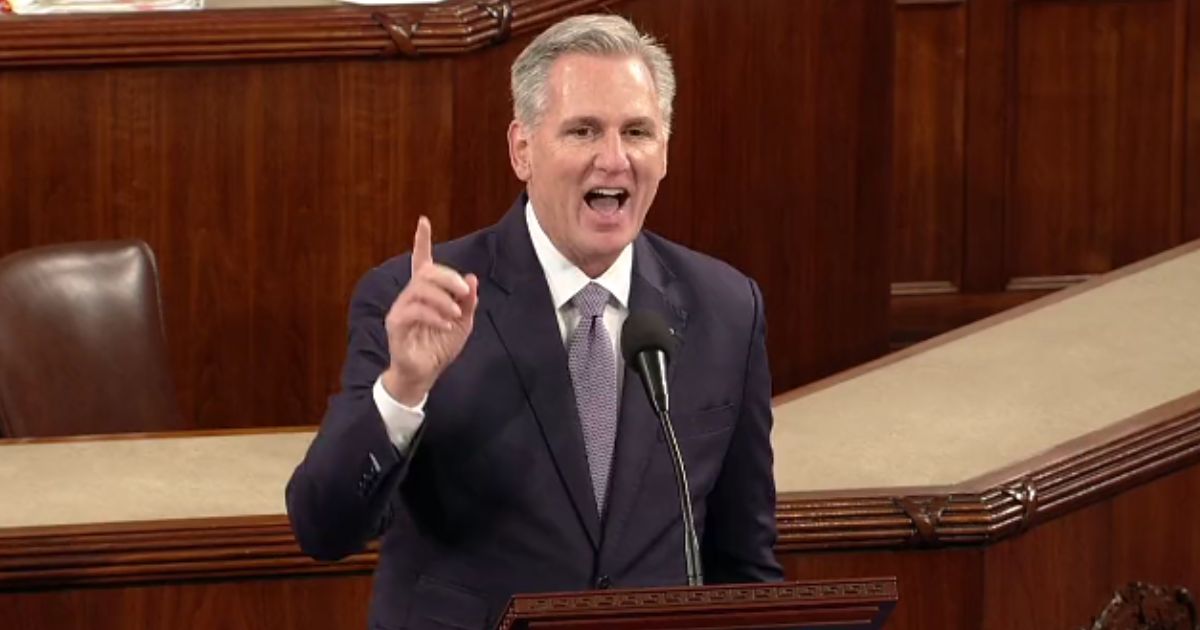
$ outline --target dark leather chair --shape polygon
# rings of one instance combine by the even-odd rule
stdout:
[[[17,252],[0,259],[0,437],[35,437],[168,430],[182,428],[169,370],[155,259],[148,245],[140,241],[112,241],[51,245]]]

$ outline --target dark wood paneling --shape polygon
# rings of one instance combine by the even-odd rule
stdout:
[[[504,72],[533,36],[527,35],[515,39],[505,46],[490,48],[475,54],[455,59],[453,65],[455,86],[454,111],[454,167],[458,173],[471,174],[463,179],[462,185],[452,186],[449,219],[449,234],[459,235],[469,233],[495,223],[508,209],[522,189],[522,183],[514,176],[510,167],[506,136],[508,126],[513,117],[509,91],[509,73]]]
[[[0,603],[6,630],[160,630],[164,628],[189,628],[199,630],[358,630],[367,627],[367,609],[371,588],[371,576],[341,576],[332,578],[275,579],[247,581],[193,582],[1,594]]]
[[[1200,495],[1200,475],[1191,470],[1183,470],[1152,483],[1129,490],[1113,502],[1112,523],[1112,541],[1108,555],[1111,559],[1113,577],[1126,580],[1136,579],[1162,585],[1186,585],[1194,592],[1200,588],[1200,528],[1175,525],[1200,523],[1200,501],[1193,500]],[[1146,537],[1162,537],[1151,544],[1146,544]]]
[[[896,15],[894,189],[894,217],[891,238],[892,282],[941,281],[956,286],[961,285],[965,181],[964,145],[966,66],[966,26],[967,4],[899,5]]]
[[[1076,511],[986,550],[986,630],[1017,630],[1030,627],[1061,628],[1082,627],[1101,611],[1117,589],[1134,580],[1187,588],[1193,592],[1200,586],[1200,542],[1194,525],[1200,512],[1191,497],[1200,482],[1200,468],[1194,466],[1132,490],[1084,510]]]
[[[1185,143],[1182,176],[1184,192],[1183,240],[1200,239],[1200,0],[1190,0],[1187,9],[1187,31],[1188,35],[1185,77],[1186,86],[1184,135]]]
[[[986,630],[1017,630],[1023,628],[1075,628],[1083,625],[1091,615],[1097,614],[1106,600],[1119,585],[1111,571],[1110,545],[1112,541],[1111,503],[1103,502],[1086,508],[1015,538],[1002,541],[986,550],[983,607],[987,612],[979,626]]]
[[[894,348],[904,347],[936,336],[1048,295],[1046,291],[1002,291],[1000,292],[959,294],[955,293],[905,296],[893,296],[890,309],[890,341]]]
[[[1026,630],[1030,628],[1080,628],[1098,615],[1117,589],[1134,580],[1172,586],[1183,586],[1194,592],[1200,585],[1200,536],[1194,526],[1200,516],[1200,504],[1191,499],[1200,488],[1200,466],[1192,466],[1038,525],[1024,533],[993,544],[956,549],[904,550],[889,549],[835,552],[783,552],[780,557],[789,579],[842,578],[881,574],[897,576],[901,598],[887,627],[891,630],[919,630],[947,628],[958,630]]]
[[[884,349],[888,285],[886,228],[890,219],[891,69],[893,7],[886,3],[850,3],[826,0],[809,2],[695,3],[697,64],[691,72],[692,132],[695,147],[690,156],[674,156],[674,164],[691,161],[692,172],[674,173],[690,191],[691,205],[676,212],[691,224],[693,246],[733,262],[761,282],[767,305],[773,378],[778,392],[877,355]],[[708,44],[734,33],[754,33],[754,45],[718,48]]]
[[[1038,276],[1103,272],[1162,250],[1176,242],[1170,226],[1179,212],[1172,193],[1173,146],[1176,52],[1176,3],[1171,0],[1144,2],[1038,2],[1017,4],[1015,41],[1014,128],[1012,198],[1009,216],[1009,272],[1015,276]]]
[[[6,251],[44,243],[131,236],[147,240],[158,255],[170,350],[184,415],[194,427],[304,423],[318,420],[344,354],[345,309],[353,284],[368,267],[409,247],[417,213],[429,214],[446,237],[451,178],[428,176],[451,171],[449,61],[414,63],[348,62],[11,72],[0,74],[0,100],[10,104],[1,126],[10,130],[0,152],[7,157],[0,192]]]
[[[790,553],[779,556],[788,579],[845,579],[852,576],[891,575],[897,578],[900,594],[898,603],[885,627],[889,630],[923,630],[940,629],[969,630],[977,627],[983,612],[981,587],[983,582],[983,551],[979,549],[924,550],[821,553]]]
[[[1009,76],[1008,50],[1012,0],[971,0],[968,4],[966,127],[966,200],[965,215],[963,291],[986,292],[1003,290],[1006,283],[1004,230],[1007,174],[1007,143],[1005,130],[1009,116],[1006,92]]]
[[[491,223],[505,211],[520,188],[509,166],[504,133],[511,117],[507,66],[531,36],[528,32],[503,45],[471,54],[404,60],[239,61],[232,47],[231,63],[5,70],[0,83],[0,254],[40,243],[121,236],[145,238],[159,255],[170,348],[184,414],[193,427],[288,425],[319,420],[345,351],[345,307],[356,279],[374,264],[408,249],[417,214],[432,216],[435,240],[449,239]],[[667,43],[678,61],[680,84],[670,175],[651,214],[650,228],[733,263],[759,280],[768,301],[774,383],[778,392],[884,352],[886,345],[886,225],[889,217],[892,8],[885,3],[762,0],[749,4],[641,0],[614,4]],[[532,0],[513,3],[522,24],[539,25],[594,3]],[[219,30],[211,14],[161,17],[181,27],[181,39]],[[488,33],[483,22],[426,44],[473,46]],[[46,36],[45,22],[19,21]],[[267,28],[251,19],[244,28]]]
[[[659,0],[655,2],[632,2],[622,5],[621,12],[641,28],[655,34],[670,50],[676,71],[677,88],[668,158],[668,174],[661,183],[653,210],[647,217],[646,227],[669,238],[695,245],[695,228],[704,221],[709,220],[712,210],[697,205],[696,177],[700,177],[696,155],[698,151],[710,152],[720,138],[714,137],[724,125],[698,124],[698,116],[705,100],[711,100],[710,84],[705,83],[705,77],[713,68],[732,63],[723,54],[704,44],[706,35],[699,21],[699,3],[691,2],[670,3]],[[740,37],[748,36],[747,26],[762,23],[758,17],[748,22],[731,24],[729,33],[741,33]],[[784,5],[772,0],[767,3],[775,10]]]
[[[904,56],[945,38],[945,33],[911,30],[919,43],[897,48],[897,221],[893,236],[893,312],[906,319],[892,321],[892,347],[948,330],[948,325],[978,311],[983,301],[999,305],[1022,302],[1021,296],[999,297],[1002,292],[1065,286],[1091,274],[1102,273],[1200,236],[1200,44],[1200,0],[1094,0],[973,0],[966,4],[966,68],[963,166],[948,159],[922,172],[929,181],[963,180],[963,215],[926,213],[917,225],[927,234],[962,232],[961,283],[927,272],[940,250],[904,245],[910,238],[911,195],[905,189],[906,138],[953,137],[955,120],[945,117],[946,96],[932,104],[905,95]],[[897,22],[901,38],[913,15],[949,12],[947,7],[903,0]],[[941,75],[941,83],[919,85],[926,100],[944,92],[951,79]],[[938,62],[951,63],[950,51],[944,50]]]

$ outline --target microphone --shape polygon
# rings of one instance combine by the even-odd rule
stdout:
[[[620,341],[621,351],[627,365],[637,372],[653,408],[660,421],[668,445],[676,479],[684,530],[684,547],[688,586],[701,586],[703,582],[703,573],[685,465],[670,419],[667,377],[668,366],[677,344],[672,332],[660,316],[654,311],[634,311],[629,314],[622,328]]]

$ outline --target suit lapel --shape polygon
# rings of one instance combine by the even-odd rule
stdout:
[[[610,483],[609,510],[605,520],[603,540],[605,545],[617,544],[623,534],[640,490],[647,465],[653,456],[667,456],[664,445],[657,440],[660,424],[650,404],[639,376],[633,369],[625,368],[613,473]],[[635,242],[634,263],[629,302],[629,311],[649,310],[657,312],[673,330],[682,352],[687,315],[682,306],[682,297],[674,293],[673,275],[662,262],[645,236],[639,236]],[[668,384],[674,390],[675,363],[668,366]]]
[[[544,274],[533,250],[524,218],[525,195],[523,195],[500,223],[493,242],[491,279],[501,290],[486,308],[487,314],[514,365],[561,479],[593,547],[599,549],[600,525],[565,349]]]

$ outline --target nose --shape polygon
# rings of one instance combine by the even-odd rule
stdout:
[[[599,170],[610,173],[617,172],[624,172],[630,168],[630,162],[627,150],[620,133],[612,133],[605,135],[599,144],[597,153],[594,161],[595,167]]]

